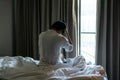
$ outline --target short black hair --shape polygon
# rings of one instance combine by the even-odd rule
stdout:
[[[67,29],[66,28],[66,26],[64,22],[60,21],[58,21],[54,22],[51,26],[50,29],[63,30]]]

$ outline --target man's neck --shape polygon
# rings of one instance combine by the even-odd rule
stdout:
[[[51,29],[55,31],[59,34],[61,34],[63,32],[60,30]]]

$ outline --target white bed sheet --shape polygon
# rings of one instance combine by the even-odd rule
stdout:
[[[69,58],[67,61],[69,62],[65,64],[50,65],[46,64],[39,65],[40,62],[38,60],[34,60],[33,58],[28,57],[24,57],[20,56],[12,57],[7,56],[5,57],[0,57],[0,80],[107,80],[106,72],[105,72],[104,68],[100,65],[87,65],[83,56],[79,56],[74,58]]]

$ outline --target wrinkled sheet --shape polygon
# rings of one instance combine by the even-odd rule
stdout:
[[[79,56],[74,58],[69,58],[67,59],[67,63],[63,64],[52,65],[44,64],[39,64],[41,63],[37,60],[33,60],[35,59],[28,57],[24,57],[20,56],[12,57],[7,56],[5,57],[0,57],[0,80],[107,80],[106,72],[105,72],[104,68],[100,65],[87,65],[85,60],[83,56]]]

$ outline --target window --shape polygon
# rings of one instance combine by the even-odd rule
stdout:
[[[79,12],[78,14],[79,18],[78,22],[79,24],[79,28],[78,30],[80,38],[79,39],[79,44],[80,42],[79,48],[80,54],[81,54],[85,57],[87,62],[91,62],[93,64],[95,63],[95,59],[96,45],[96,6],[97,0],[81,0],[81,2],[78,2],[79,6],[78,5]]]

